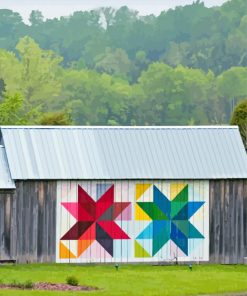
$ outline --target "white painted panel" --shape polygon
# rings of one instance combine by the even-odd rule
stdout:
[[[209,181],[188,181],[184,180],[178,181],[144,181],[59,181],[57,187],[57,244],[56,261],[62,263],[130,262],[193,261],[209,261]]]

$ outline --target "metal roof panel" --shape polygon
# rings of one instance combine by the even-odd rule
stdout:
[[[14,181],[12,180],[9,169],[7,161],[7,159],[4,147],[2,146],[0,146],[0,189],[14,189],[15,187]]]
[[[129,179],[224,179],[247,178],[247,156],[237,127],[229,126],[168,127],[31,127],[13,126],[9,127],[3,126],[1,130],[11,175],[14,180],[39,179],[58,179],[62,180],[83,179],[92,180]]]

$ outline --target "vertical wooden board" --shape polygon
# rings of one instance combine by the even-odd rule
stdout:
[[[30,181],[29,185],[30,187],[29,193],[30,205],[29,213],[30,217],[30,223],[32,224],[29,230],[30,232],[30,238],[28,242],[29,245],[28,250],[29,258],[27,259],[31,262],[36,262],[37,258],[37,234],[38,230],[37,223],[38,214],[37,216],[38,209],[37,204],[37,182],[35,181]]]
[[[61,224],[62,222],[61,215],[62,210],[61,199],[62,181],[57,181],[56,196],[56,217],[55,216],[56,222],[56,233],[55,252],[56,258],[55,262],[58,263],[60,263],[60,239],[62,235],[61,230],[62,229]]]
[[[48,244],[48,226],[49,228],[48,221],[48,214],[49,208],[47,192],[48,190],[48,182],[44,182],[44,196],[43,219],[42,223],[43,233],[42,253],[42,262],[47,262]]]
[[[4,234],[4,200],[5,196],[4,194],[0,194],[0,259],[3,259],[5,256],[4,244],[3,240]]]
[[[31,216],[31,196],[32,186],[31,182],[25,182],[24,185],[23,204],[23,230],[24,235],[23,238],[23,247],[22,254],[25,259],[25,262],[29,263],[30,261],[30,242],[32,235]]]
[[[52,262],[54,259],[55,255],[54,242],[56,239],[56,234],[55,236],[56,231],[55,226],[56,228],[56,223],[54,217],[55,215],[56,217],[56,182],[55,182],[50,181],[43,184],[44,188],[43,205],[43,213],[41,222],[42,224],[43,233],[42,252],[41,261],[44,262]]]
[[[234,180],[233,183],[234,189],[233,191],[235,204],[234,209],[234,230],[233,228],[234,234],[234,249],[233,258],[233,262],[237,263],[238,261],[238,251],[239,239],[238,234],[240,225],[239,224],[238,216],[239,212],[238,211],[238,203],[240,202],[238,198],[238,189],[241,185],[241,181],[237,180]]]
[[[229,222],[230,231],[229,250],[229,263],[232,264],[234,263],[234,247],[235,241],[234,243],[235,237],[235,215],[235,202],[234,189],[234,185],[233,181],[230,181],[229,186],[230,184],[230,191],[229,189],[230,194],[229,199],[229,212],[230,224]]]
[[[224,259],[224,240],[225,230],[224,223],[225,215],[224,211],[225,193],[225,189],[224,182],[222,179],[220,182],[220,194],[219,198],[220,202],[220,210],[221,214],[220,219],[220,228],[219,245],[219,253],[220,259],[219,257],[219,262],[223,263]]]
[[[29,220],[29,227],[28,233],[29,231],[28,238],[27,242],[28,241],[27,249],[28,254],[27,258],[28,262],[32,262],[34,261],[33,254],[34,253],[33,248],[34,230],[34,222],[33,218],[34,218],[32,214],[33,212],[33,205],[34,207],[33,198],[33,191],[30,183],[30,192],[28,198],[28,202],[29,206],[28,210]]]
[[[43,225],[44,215],[44,198],[45,200],[44,193],[44,184],[43,182],[39,182],[37,186],[38,186],[37,190],[38,198],[38,235],[37,240],[38,238],[37,251],[38,262],[43,262],[43,257],[44,231]]]
[[[199,201],[204,202],[204,203],[203,207],[199,210],[201,211],[200,220],[203,227],[200,232],[204,235],[204,240],[202,245],[201,243],[201,252],[199,258],[197,256],[197,259],[205,261],[209,261],[209,239],[210,241],[209,234],[209,181],[203,180],[200,181],[195,181],[193,182],[195,187],[195,201],[196,201],[198,197],[196,197],[196,184],[199,183],[200,192],[199,195]]]
[[[16,187],[17,195],[17,217],[16,215],[17,221],[17,230],[16,228],[17,234],[17,249],[16,258],[17,262],[24,263],[22,251],[23,239],[22,229],[23,227],[23,220],[22,222],[23,215],[22,211],[23,207],[23,181],[19,182],[17,188]]]
[[[217,193],[215,199],[216,197],[215,204],[216,215],[215,219],[216,223],[215,224],[215,240],[216,246],[215,244],[216,257],[216,261],[219,262],[220,262],[220,228],[221,214],[222,216],[221,209],[221,194],[222,194],[221,190],[220,181],[218,180],[216,184],[216,191]]]
[[[230,262],[230,247],[229,242],[231,238],[230,237],[230,213],[229,209],[230,205],[230,182],[231,181],[228,180],[224,181],[224,203],[223,207],[224,217],[224,242],[223,240],[224,248],[224,258],[222,263],[227,264],[231,263]]]
[[[56,203],[57,199],[56,188],[57,190],[56,182],[50,182],[49,198],[50,202],[50,211],[49,218],[50,216],[49,223],[49,244],[48,242],[49,250],[49,261],[51,262],[55,262],[56,258],[56,254],[55,256],[56,250]]]
[[[17,254],[17,219],[16,202],[17,194],[16,189],[12,195],[12,208],[11,212],[12,212],[11,220],[11,224],[10,241],[10,259],[12,260],[16,260]]]
[[[5,214],[4,221],[4,230],[5,228],[4,238],[5,256],[9,258],[10,258],[10,240],[11,222],[11,202],[12,202],[10,194],[6,194],[5,200],[4,203],[4,216]]]
[[[39,233],[38,224],[38,210],[39,206],[38,199],[38,182],[36,181],[34,182],[33,183],[33,188],[31,197],[32,199],[32,203],[31,214],[33,222],[33,226],[32,241],[32,262],[37,262],[38,252],[38,231]]]
[[[214,262],[215,260],[215,230],[214,232],[215,226],[215,198],[216,194],[215,191],[215,187],[216,181],[210,181],[209,196],[209,211],[210,219],[209,217],[210,231],[210,244],[209,248],[210,252],[210,262]]]
[[[238,263],[243,263],[244,253],[244,221],[243,217],[244,207],[243,208],[244,202],[244,195],[243,197],[244,191],[244,184],[242,180],[238,182],[239,183],[237,195],[238,205],[238,211],[237,215],[238,223],[238,238],[237,255],[237,259]]]
[[[11,260],[15,259],[15,254],[13,251],[13,238],[12,240],[13,235],[12,234],[14,217],[13,216],[14,194],[14,192],[12,191],[5,190],[0,192],[0,260]]]
[[[10,226],[11,220],[10,222],[11,216],[11,206],[10,201],[11,203],[10,197],[7,191],[6,191],[0,194],[0,259],[2,260],[6,260],[10,258]]]

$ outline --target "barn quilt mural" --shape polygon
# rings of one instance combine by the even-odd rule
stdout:
[[[60,181],[57,186],[57,208],[56,261],[62,263],[125,262],[185,261],[207,261],[209,257],[209,219],[208,215],[209,181],[185,181],[181,182],[171,181],[117,181],[113,182],[91,181]]]

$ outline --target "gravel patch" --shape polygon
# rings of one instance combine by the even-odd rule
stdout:
[[[97,288],[88,286],[73,286],[66,284],[59,283],[55,283],[39,282],[40,283],[35,283],[33,288],[31,289],[24,289],[27,290],[34,290],[53,291],[89,291],[98,290]],[[23,289],[16,287],[11,286],[13,285],[5,284],[1,284],[0,287],[0,289],[8,289],[21,290]]]

